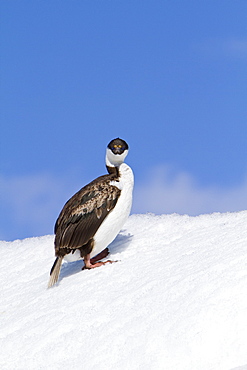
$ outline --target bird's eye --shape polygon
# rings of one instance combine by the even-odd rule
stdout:
[[[115,144],[111,146],[111,149],[114,153],[114,150],[121,149],[119,150],[124,150],[124,149],[123,145],[119,144]]]

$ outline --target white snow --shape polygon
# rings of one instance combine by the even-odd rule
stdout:
[[[194,217],[174,215],[132,215],[119,235],[111,245],[111,259],[119,261],[91,270],[81,271],[82,261],[63,264],[58,286],[47,290],[49,271],[54,261],[53,235],[10,242],[0,242],[0,275],[1,283],[0,316],[0,370],[79,369],[122,370],[214,370],[247,369],[247,211],[235,213],[215,214]]]

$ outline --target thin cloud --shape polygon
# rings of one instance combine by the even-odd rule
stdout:
[[[211,39],[206,41],[200,45],[200,50],[201,48],[202,52],[208,56],[215,57],[229,57],[245,59],[247,58],[247,39],[243,38],[239,38],[231,37],[232,38],[224,39]]]
[[[31,236],[35,236],[53,233],[53,226],[57,216],[68,197],[72,195],[77,189],[75,185],[76,181],[74,181],[68,176],[59,179],[49,174],[36,174],[32,175],[13,177],[0,177],[0,213],[4,216],[0,228],[0,239],[9,240]]]
[[[237,39],[233,38],[228,40],[225,42],[225,50],[231,54],[239,56],[242,56],[247,57],[247,40],[245,39]]]
[[[138,184],[135,188],[133,210],[134,213],[141,213],[152,212],[157,214],[176,213],[182,214],[197,215],[205,213],[220,212],[229,212],[247,209],[247,176],[243,183],[236,186],[225,189],[214,186],[203,187],[198,185],[193,176],[185,172],[181,172],[173,175],[170,166],[161,166],[153,169],[148,177],[149,180],[145,181],[143,185]]]
[[[52,234],[55,221],[63,205],[71,195],[72,195],[86,182],[74,175],[68,174],[62,178],[59,178],[50,174],[36,174],[34,175],[8,178],[6,177],[0,177],[0,211],[2,218],[0,229],[0,239],[5,240],[10,240],[27,237]],[[134,199],[132,213],[143,213],[152,212],[158,214],[177,213],[182,214],[197,215],[203,213],[237,211],[247,209],[247,178],[243,183],[238,186],[226,189],[214,187],[203,187],[199,186],[194,178],[189,174],[184,172],[176,173],[168,166],[161,166],[155,168],[149,173],[146,181],[142,185],[137,181],[134,191]]]

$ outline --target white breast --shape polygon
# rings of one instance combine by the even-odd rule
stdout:
[[[127,164],[124,163],[119,166],[120,180],[121,181],[112,183],[112,185],[116,186],[122,191],[116,205],[100,226],[94,237],[94,247],[92,253],[92,257],[96,255],[108,246],[115,238],[123,226],[127,219],[130,213],[132,202],[132,195],[134,182],[134,178],[133,173],[131,169]]]

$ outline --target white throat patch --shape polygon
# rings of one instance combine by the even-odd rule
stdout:
[[[108,148],[107,147],[106,154],[106,165],[111,167],[112,166],[118,166],[124,162],[124,160],[128,153],[128,150],[126,150],[121,154],[120,155],[116,154],[116,155]]]

